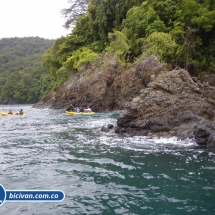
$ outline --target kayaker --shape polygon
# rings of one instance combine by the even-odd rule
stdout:
[[[12,110],[10,108],[8,111],[8,114],[13,114]]]
[[[16,115],[20,115],[24,114],[24,113],[23,109],[21,109],[17,111],[16,114]]]
[[[24,113],[23,109],[20,109],[19,113],[20,115],[24,114]]]
[[[80,108],[78,106],[76,109],[76,112],[80,112]]]
[[[84,109],[85,112],[92,112],[91,108],[89,107],[91,106],[87,106],[87,109]]]

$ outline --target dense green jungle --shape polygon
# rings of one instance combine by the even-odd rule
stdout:
[[[55,40],[53,45],[47,48],[43,56],[43,64],[46,69],[36,69],[33,64],[31,69],[24,67],[23,63],[19,64],[24,68],[16,69],[10,72],[8,64],[8,70],[1,68],[0,73],[1,93],[0,102],[7,98],[15,98],[19,101],[21,99],[27,101],[43,96],[50,90],[59,87],[72,74],[79,74],[92,64],[98,60],[101,54],[114,59],[119,64],[123,64],[127,67],[139,59],[149,56],[154,55],[164,63],[168,69],[178,67],[185,68],[193,76],[200,77],[207,73],[215,73],[215,0],[167,0],[163,1],[159,0],[85,0],[77,1],[71,1],[71,7],[62,10],[62,14],[66,17],[65,27],[71,29],[71,33]],[[25,86],[25,81],[31,82],[26,89],[24,93],[21,86]],[[35,97],[30,93],[31,97],[25,95],[30,92],[37,91]],[[13,77],[21,76],[23,81],[18,81]],[[36,74],[40,77],[37,81],[35,80]],[[39,88],[37,84],[38,80],[41,82]],[[6,79],[8,84],[2,84]],[[10,90],[13,83],[14,90]],[[13,73],[17,75],[10,78]],[[15,82],[20,84],[20,86],[16,86]],[[4,59],[0,56],[2,65],[2,58],[5,64]],[[37,58],[39,66],[40,65],[39,58]],[[46,71],[50,71],[51,77]],[[4,73],[8,73],[8,78]]]
[[[37,37],[32,37],[20,38],[14,37],[16,38],[4,38],[0,40],[0,103],[33,103],[39,100],[44,94],[48,93],[51,89],[52,78],[49,71],[43,66],[42,57],[45,51],[49,48],[54,44],[54,40],[49,40]]]
[[[215,73],[215,58],[214,54],[215,42],[215,1],[189,0],[164,0],[166,1],[154,0],[90,0],[86,12],[78,16],[75,26],[70,34],[56,40],[54,46],[47,50],[44,56],[44,64],[59,80],[67,75],[79,73],[89,64],[91,64],[99,58],[100,53],[105,53],[110,56],[115,56],[118,62],[129,65],[140,58],[147,56],[154,55],[166,64],[167,68],[181,67],[186,69],[194,76],[200,76],[206,73]],[[69,18],[66,23],[67,28],[75,18],[72,15],[72,9],[63,11]]]

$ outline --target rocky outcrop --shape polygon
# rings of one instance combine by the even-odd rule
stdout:
[[[215,74],[206,74],[201,77],[201,82],[206,84],[210,84],[208,85],[215,87]]]
[[[168,137],[176,136],[180,139],[191,138],[195,139],[196,142],[201,145],[215,146],[215,88],[208,84],[202,83],[196,78],[192,79],[188,72],[182,69],[178,69],[171,71],[164,71],[160,73],[154,78],[152,82],[148,82],[147,87],[141,90],[139,95],[133,98],[131,102],[127,103],[124,113],[118,118],[116,132],[119,133],[127,133],[132,135],[136,135]]]
[[[33,106],[39,108],[67,109],[71,103],[75,106],[84,107],[90,105],[94,111],[98,112],[100,111],[125,110],[121,116],[117,119],[117,125],[113,129],[118,133],[126,133],[131,135],[135,135],[169,137],[175,136],[180,139],[193,138],[198,144],[202,145],[215,146],[215,92],[214,75],[205,75],[200,79],[191,77],[187,71],[179,68],[172,71],[164,71],[163,64],[154,58],[146,58],[137,62],[130,66],[119,64],[114,59],[101,58],[101,60],[83,72],[79,75],[72,75],[69,80],[55,91],[51,92],[42,100]],[[102,127],[102,131],[108,132],[110,128]]]
[[[70,102],[73,106],[77,106],[85,108],[88,104],[91,106],[93,111],[108,111],[124,109],[126,102],[130,101],[139,94],[140,90],[146,87],[149,82],[158,74],[163,70],[163,64],[154,58],[148,58],[141,60],[130,66],[118,64],[116,60],[104,58],[103,58],[90,68],[86,68],[84,72],[79,75],[73,75],[60,87],[55,91],[50,92],[46,97],[33,106],[37,108],[68,109]]]
[[[101,129],[101,131],[106,132],[108,132],[114,128],[114,125],[112,124],[108,124],[107,126],[103,126]]]

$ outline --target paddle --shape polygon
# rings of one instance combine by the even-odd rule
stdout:
[[[71,103],[70,105],[73,109],[74,112],[76,109]]]
[[[73,105],[71,103],[70,106],[74,109],[75,109]]]

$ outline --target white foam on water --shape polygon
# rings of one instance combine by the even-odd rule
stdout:
[[[189,139],[183,140],[179,140],[175,137],[167,138],[151,138],[143,136],[143,137],[139,136],[129,137],[120,137],[116,135],[112,134],[108,134],[104,136],[100,136],[99,139],[100,144],[103,144],[108,145],[111,147],[121,147],[127,150],[144,151],[145,151],[145,153],[149,152],[164,151],[166,152],[171,151],[178,149],[184,149],[193,147],[197,146],[195,142],[193,140]]]

